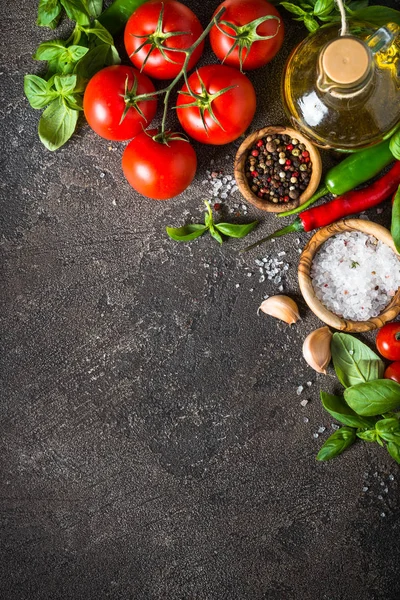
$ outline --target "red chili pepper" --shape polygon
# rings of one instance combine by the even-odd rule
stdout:
[[[396,161],[393,167],[384,175],[378,180],[364,189],[348,192],[338,197],[327,203],[311,208],[300,213],[293,223],[279,230],[244,249],[246,251],[251,249],[270,239],[282,236],[288,233],[305,231],[306,232],[328,225],[344,217],[364,211],[378,205],[395,192],[400,184],[400,161]]]

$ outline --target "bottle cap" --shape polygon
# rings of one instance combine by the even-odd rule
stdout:
[[[342,36],[329,43],[323,52],[322,59],[322,66],[323,70],[330,80],[340,85],[347,86],[360,83],[365,77],[369,70],[370,60],[370,56],[367,48],[363,42],[354,37],[348,36]]]

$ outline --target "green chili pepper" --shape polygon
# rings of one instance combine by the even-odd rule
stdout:
[[[113,36],[121,31],[131,15],[137,8],[143,4],[146,0],[116,0],[97,18],[100,22]]]
[[[321,197],[329,193],[339,196],[352,190],[361,184],[376,176],[389,164],[395,159],[389,147],[389,139],[379,144],[373,146],[347,156],[342,162],[330,169],[326,175],[324,185],[320,187],[310,199],[301,205],[294,209],[280,213],[276,216],[283,217],[303,211]]]

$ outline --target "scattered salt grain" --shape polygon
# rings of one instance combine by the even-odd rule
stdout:
[[[326,428],[327,427],[321,426],[320,426],[318,430],[318,434],[319,432],[320,434],[325,432]]]
[[[394,477],[391,473],[388,477],[390,481],[393,481],[394,479]]]
[[[332,423],[334,424],[331,424],[331,428],[334,430],[336,430],[340,429],[340,426],[336,424]]]
[[[301,406],[305,407],[308,404],[309,400],[305,399],[304,399],[300,402]]]
[[[311,269],[312,282],[317,297],[328,309],[340,316],[357,321],[364,320],[377,316],[385,308],[400,286],[400,262],[391,248],[374,237],[357,231],[352,231],[339,234],[329,238],[315,255]]]
[[[313,382],[309,381],[305,384],[309,387],[311,387],[312,383]]]
[[[296,391],[296,394],[299,395],[302,393],[303,389],[304,389],[302,385],[298,386],[298,387]]]
[[[316,440],[319,436],[319,434],[318,433],[314,433],[313,436]]]
[[[386,515],[383,511],[380,515],[382,518],[386,517]]]
[[[365,485],[362,489],[363,492],[367,492],[369,488],[366,486]]]
[[[378,495],[377,497],[379,500],[383,500],[383,496],[382,495]]]
[[[303,421],[305,422],[303,423],[308,423],[309,421],[310,420],[306,417],[304,417]]]

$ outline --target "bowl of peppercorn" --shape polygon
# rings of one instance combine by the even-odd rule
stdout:
[[[270,212],[281,212],[295,208],[308,200],[317,189],[321,178],[322,168],[320,154],[316,147],[301,134],[294,129],[277,126],[269,126],[250,134],[243,142],[236,153],[234,170],[236,182],[244,198],[259,209]]]

